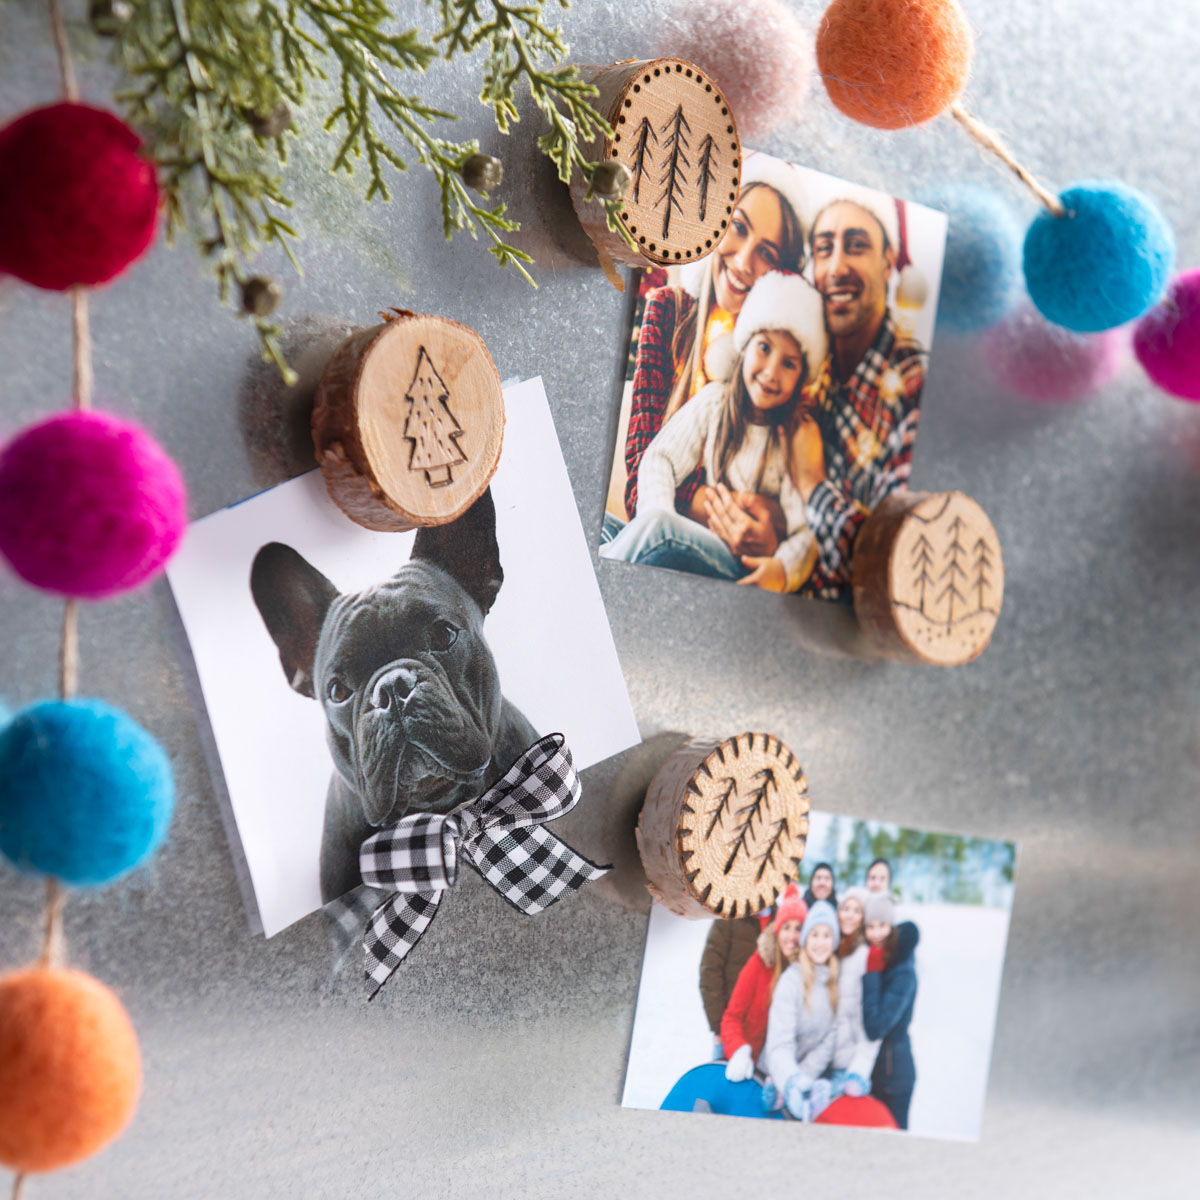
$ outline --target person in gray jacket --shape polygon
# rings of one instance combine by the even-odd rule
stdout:
[[[852,887],[844,893],[838,911],[841,940],[837,952],[839,966],[836,1043],[833,1064],[833,1095],[863,1096],[869,1093],[871,1075],[881,1042],[868,1038],[864,1028],[862,1008],[863,993],[862,979],[866,969],[869,947],[864,938],[865,914],[869,894],[865,888]]]
[[[771,1001],[763,1060],[770,1077],[770,1086],[764,1089],[764,1104],[769,1108],[777,1108],[780,1101],[797,1120],[813,1120],[833,1098],[830,1080],[821,1078],[832,1064],[836,1046],[839,966],[835,953],[840,936],[836,910],[826,901],[816,901],[809,910],[801,932],[801,947],[797,961],[782,974]]]

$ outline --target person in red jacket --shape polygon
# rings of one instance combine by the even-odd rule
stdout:
[[[782,972],[795,961],[800,947],[800,935],[808,909],[795,884],[789,885],[778,902],[774,921],[761,934],[756,948],[739,975],[721,1023],[721,1036],[727,1061],[726,1076],[732,1083],[750,1079],[753,1074],[755,1062],[762,1051],[766,1036],[768,1014],[775,986]]]

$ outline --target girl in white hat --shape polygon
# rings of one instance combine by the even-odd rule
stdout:
[[[816,557],[815,540],[807,525],[804,498],[789,472],[789,445],[806,438],[815,441],[815,453],[820,455],[820,434],[808,411],[806,388],[826,356],[827,342],[821,298],[801,276],[772,271],[753,285],[737,319],[732,340],[737,359],[727,381],[709,383],[671,417],[646,449],[640,465],[638,512],[632,521],[601,551],[602,556],[735,580],[776,591],[795,591],[809,575]],[[774,556],[739,558],[713,529],[675,511],[676,488],[701,464],[707,488],[752,493],[778,501],[787,527]]]

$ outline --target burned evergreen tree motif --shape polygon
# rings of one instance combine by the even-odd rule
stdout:
[[[935,581],[930,569],[933,564],[933,548],[923,531],[917,541],[913,554],[913,569],[918,572],[914,584],[919,596],[919,607],[924,613],[927,587]]]
[[[717,798],[717,803],[712,811],[710,820],[704,835],[706,839],[711,837],[715,828],[720,824],[727,809],[731,797],[736,795],[737,785],[736,780],[730,776],[719,781],[725,785],[723,792]]]
[[[786,816],[771,825],[771,832],[766,845],[762,853],[758,858],[759,867],[755,877],[756,882],[760,881],[768,867],[773,866],[776,855],[784,838],[790,835],[790,828]]]
[[[632,199],[635,204],[639,202],[641,181],[648,165],[653,165],[653,154],[648,152],[648,145],[651,140],[657,146],[657,138],[648,117],[642,116],[633,162],[633,186]]]
[[[452,468],[467,461],[457,442],[464,432],[448,405],[448,389],[435,368],[424,346],[422,345],[412,380],[404,396],[410,407],[402,435],[412,442],[409,469],[413,471],[423,470],[429,487],[446,486],[453,481]]]
[[[773,769],[768,767],[757,772],[753,778],[762,782],[748,793],[748,803],[737,810],[737,816],[740,820],[729,857],[724,867],[724,874],[729,874],[740,852],[746,851],[747,842],[753,834],[754,825],[768,801],[771,788],[779,789]]]
[[[945,624],[952,624],[955,618],[954,603],[956,598],[961,604],[966,605],[966,597],[958,586],[960,580],[965,583],[967,575],[959,560],[966,552],[961,540],[962,533],[966,526],[961,516],[956,515],[950,527],[951,541],[946,551],[947,565],[938,577],[939,581],[947,579],[946,586],[937,598],[937,604],[941,605],[943,601],[948,601]]]
[[[686,170],[691,164],[687,156],[688,141],[685,135],[691,132],[680,103],[672,117],[661,127],[659,133],[668,134],[663,144],[669,155],[659,180],[664,189],[654,203],[655,208],[664,203],[662,238],[668,237],[672,211],[684,212],[677,193],[688,185]]]
[[[994,565],[990,548],[986,539],[979,537],[974,548],[975,556],[975,578],[971,586],[977,591],[978,601],[978,610],[983,610],[985,606],[985,594],[992,585],[991,573]]]
[[[698,218],[703,222],[706,218],[709,184],[716,180],[716,174],[713,168],[713,160],[715,145],[713,135],[709,133],[702,144],[698,166],[699,174],[699,199]]]

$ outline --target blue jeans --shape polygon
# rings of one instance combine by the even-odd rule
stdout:
[[[653,510],[638,514],[607,544],[600,547],[600,556],[621,561],[640,563],[722,579],[738,580],[749,571],[717,535],[698,523],[673,511]]]

